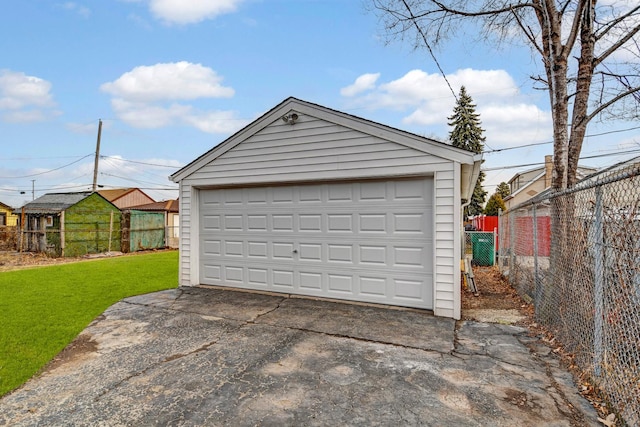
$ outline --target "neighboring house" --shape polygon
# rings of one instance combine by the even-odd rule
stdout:
[[[639,156],[615,164],[609,167],[600,170],[587,176],[578,182],[575,186],[583,186],[600,182],[606,180],[615,180],[629,174],[636,175],[638,170],[640,169],[640,156]],[[636,194],[640,191],[638,187],[626,189]]]
[[[551,188],[553,167],[553,158],[550,154],[545,157],[545,162],[544,166],[515,174],[508,183],[512,194],[503,199],[508,211],[541,193]],[[579,180],[597,171],[597,168],[578,166],[577,175]]]
[[[603,212],[610,218],[625,218],[626,214],[630,214],[633,221],[636,221],[635,213],[639,211],[640,195],[640,187],[638,184],[638,177],[640,174],[640,156],[638,156],[601,170],[580,180],[575,186],[579,188],[592,187],[583,191],[584,197],[588,197],[593,207],[595,208],[596,200],[596,194],[595,185],[601,186],[600,194]],[[598,185],[607,182],[611,182],[619,180],[619,182],[606,185]],[[585,215],[585,212],[577,212],[577,215]],[[625,179],[625,177],[634,177],[631,179]],[[590,212],[587,216],[591,216]]]
[[[131,208],[129,207],[156,202],[151,197],[138,188],[123,188],[121,189],[115,189],[99,190],[98,193],[106,199],[115,205],[120,209]]]
[[[72,257],[93,253],[100,253],[115,250],[120,250],[121,245],[120,234],[120,212],[118,208],[98,193],[84,192],[77,193],[48,193],[26,204],[13,212],[24,214],[25,221],[21,228],[21,240],[18,246],[23,250],[38,252],[45,252],[51,255]]]
[[[461,199],[470,199],[480,168],[481,156],[449,145],[295,98],[288,98],[214,148],[169,177],[180,185],[180,266],[179,281],[181,285],[215,285],[431,309],[438,316],[460,318]]]
[[[13,208],[1,202],[0,203],[0,227],[13,227],[17,225],[18,215],[13,214]]]
[[[151,203],[137,206],[133,206],[129,208],[132,211],[144,212],[150,214],[160,215],[162,221],[161,225],[163,232],[163,247],[178,248],[179,226],[179,199],[170,200]],[[136,229],[136,225],[132,222],[129,228],[132,230]],[[148,225],[140,224],[137,227],[143,229],[148,227]],[[137,240],[132,237],[130,240],[133,242]],[[143,217],[139,213],[138,217]],[[137,216],[133,213],[133,217]]]

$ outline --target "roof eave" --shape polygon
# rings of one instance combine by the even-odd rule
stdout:
[[[312,116],[385,139],[432,155],[463,164],[474,165],[475,153],[452,146],[446,143],[427,138],[336,110],[316,104],[290,97],[274,107],[257,119],[187,165],[169,176],[170,180],[177,183],[184,179],[203,166],[230,150],[261,130],[291,110]]]

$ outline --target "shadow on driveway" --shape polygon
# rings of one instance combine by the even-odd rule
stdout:
[[[594,409],[577,393],[570,374],[564,370],[549,349],[518,327],[438,318],[417,310],[402,310],[214,289],[182,288],[125,299],[111,307],[97,319],[39,376],[0,400],[0,425],[183,425],[188,426],[323,425],[530,426],[573,426],[598,425]]]

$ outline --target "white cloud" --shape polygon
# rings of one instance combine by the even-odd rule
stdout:
[[[9,70],[0,70],[0,109],[5,109],[18,110],[29,106],[48,107],[53,105],[52,97],[50,93],[51,83],[38,77],[28,76],[21,72],[17,72]]]
[[[43,111],[39,110],[21,110],[17,111],[10,111],[2,115],[2,119],[7,122],[16,123],[31,123],[43,121],[47,119],[48,117]]]
[[[148,0],[149,8],[152,14],[158,19],[168,24],[176,24],[183,25],[197,23],[209,19],[213,19],[220,15],[235,12],[237,8],[244,0],[200,0],[196,1],[176,0]]]
[[[235,94],[234,89],[222,85],[222,78],[213,70],[200,64],[195,64],[184,62],[158,64],[151,66],[140,66],[120,76],[116,81],[101,84],[101,90],[112,95],[112,106],[119,118],[134,127],[147,128],[156,128],[174,125],[185,125],[192,126],[204,132],[225,134],[233,132],[246,123],[246,121],[237,119],[235,113],[230,111],[214,111],[200,110],[189,104],[181,103],[176,101],[193,101],[198,99],[229,98]]]
[[[97,122],[83,123],[77,123],[71,122],[64,125],[68,130],[74,133],[81,134],[94,134],[97,132],[98,126]],[[103,129],[109,128],[109,123],[103,122]]]
[[[465,86],[477,106],[488,143],[493,148],[507,145],[511,146],[541,140],[550,136],[551,123],[550,114],[539,109],[536,105],[524,103],[518,87],[512,77],[505,70],[484,70],[462,69],[446,76],[457,96],[461,86]],[[451,90],[442,76],[436,73],[430,74],[421,70],[411,70],[398,79],[376,85],[377,80],[369,81],[366,89],[357,92],[359,96],[349,96],[349,102],[354,108],[387,109],[407,112],[403,119],[403,123],[413,126],[430,126],[439,128],[442,133],[448,133],[447,123],[456,102]],[[347,88],[365,87],[357,82]],[[372,75],[364,73],[363,77]],[[341,94],[347,96],[342,89]]]
[[[192,106],[177,104],[171,104],[167,106],[132,102],[119,98],[112,99],[112,107],[120,119],[129,124],[135,127],[144,128],[159,128],[175,124],[180,118],[188,115],[192,111]]]
[[[60,114],[52,109],[55,105],[53,98],[50,92],[52,86],[50,82],[34,76],[29,76],[24,73],[5,69],[0,69],[0,112],[5,111],[7,112],[1,115],[4,120],[18,122],[29,122],[45,120],[52,115]]]
[[[355,80],[354,84],[345,87],[340,90],[340,94],[343,96],[351,97],[356,95],[360,93],[371,89],[375,87],[376,82],[380,76],[380,73],[368,73],[360,76]]]
[[[85,19],[90,17],[91,13],[90,9],[86,7],[73,2],[65,2],[60,5],[62,8],[76,13]]]
[[[480,115],[488,142],[492,148],[517,146],[533,142],[539,142],[552,139],[552,121],[550,112],[542,110],[532,104],[506,104],[490,104],[477,109]]]
[[[162,63],[151,66],[139,66],[124,74],[113,82],[109,82],[101,85],[101,90],[117,97],[124,98],[131,101],[145,102],[161,100],[190,100],[200,98],[206,98],[233,97],[234,89],[220,85],[223,79],[213,70],[200,64],[195,64],[184,61],[174,63]]]
[[[149,31],[152,29],[152,25],[145,19],[141,17],[136,14],[132,13],[127,16],[127,19],[131,21],[138,26],[143,29]]]
[[[204,132],[211,133],[229,134],[248,124],[248,120],[238,118],[236,113],[229,111],[210,111],[183,117],[183,121],[188,124],[192,125]]]

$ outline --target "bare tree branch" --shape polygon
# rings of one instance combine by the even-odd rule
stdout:
[[[510,13],[513,9],[517,9],[533,7],[534,8],[536,7],[534,3],[524,2],[526,3],[518,3],[514,5],[509,4],[501,8],[481,10],[475,12],[458,9],[450,8],[440,1],[436,0],[431,0],[431,2],[437,6],[444,12],[462,16],[467,17],[481,17],[497,15],[497,14]]]
[[[384,14],[389,36],[405,38],[410,33],[416,46],[426,47],[441,71],[432,48],[444,42],[451,35],[466,32],[466,22],[482,24],[484,31],[479,37],[487,41],[497,36],[499,44],[509,37],[519,37],[537,56],[544,67],[545,75],[532,76],[534,90],[544,87],[548,94],[553,126],[554,150],[554,174],[551,185],[558,190],[576,183],[577,163],[584,139],[587,123],[606,110],[613,110],[614,105],[624,104],[625,110],[616,111],[619,117],[626,117],[632,101],[636,110],[640,104],[640,78],[637,74],[640,67],[637,37],[640,32],[640,24],[636,19],[640,13],[640,5],[623,2],[616,4],[610,3],[598,9],[604,12],[596,18],[596,0],[370,0]],[[614,53],[624,51],[632,60],[624,59],[608,68],[607,64],[612,61]]]
[[[586,117],[587,122],[591,120],[603,111],[624,98],[635,94],[640,93],[640,87],[633,87],[619,94],[608,101],[600,105]]]
[[[640,32],[640,23],[637,26],[631,29],[621,38],[604,52],[596,58],[594,58],[594,67],[601,63],[612,54],[618,50],[627,42]]]
[[[542,48],[538,45],[537,41],[533,32],[529,26],[525,26],[524,24],[514,9],[512,13],[518,25],[521,29],[535,50],[542,55],[544,55]]]
[[[581,27],[582,16],[585,5],[586,2],[583,1],[578,3],[578,8],[575,13],[570,33],[566,43],[562,50],[564,50],[563,54],[569,55],[574,46]],[[570,2],[567,2],[562,10],[561,14],[565,13],[566,8]]]
[[[426,36],[417,22],[413,16],[412,10],[405,0],[402,1],[408,12],[412,22],[414,23],[416,30],[421,36],[432,58],[436,64],[441,74],[448,86],[455,99],[458,100],[456,93],[453,89],[449,81],[446,76],[446,74],[442,68],[436,57]]]
[[[607,25],[600,31],[595,34],[596,40],[600,40],[620,23],[632,16],[637,12],[640,11],[640,5],[633,8],[626,13],[607,23]]]

